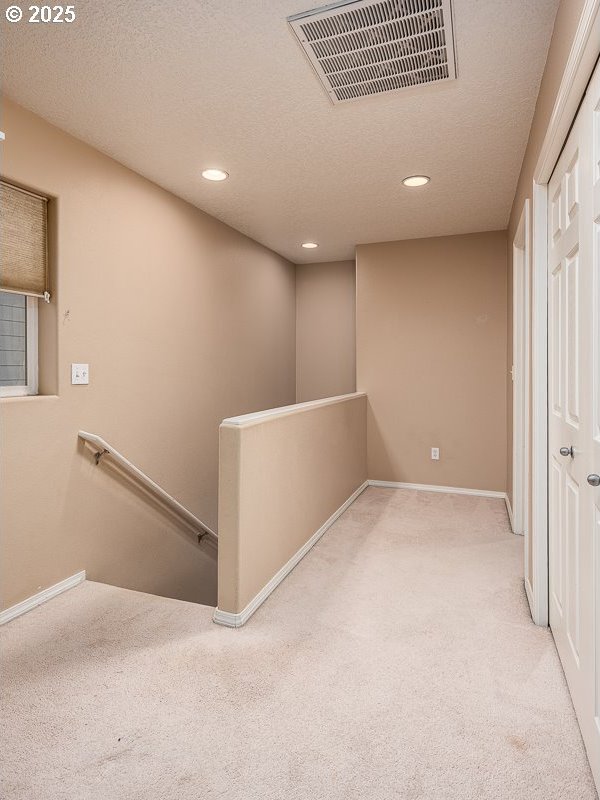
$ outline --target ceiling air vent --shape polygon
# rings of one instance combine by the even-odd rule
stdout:
[[[344,0],[333,4],[287,18],[289,23],[332,101],[336,104],[368,96],[456,78],[451,0]]]

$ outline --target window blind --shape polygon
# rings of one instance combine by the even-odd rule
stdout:
[[[0,180],[0,289],[43,297],[48,290],[47,271],[47,199],[21,189]]]

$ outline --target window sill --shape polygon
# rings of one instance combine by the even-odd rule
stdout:
[[[9,404],[25,402],[47,401],[52,400],[59,400],[59,395],[42,395],[38,394],[38,395],[5,396],[4,397],[0,396],[0,404]]]

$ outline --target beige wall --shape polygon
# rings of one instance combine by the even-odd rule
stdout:
[[[526,199],[532,199],[533,176],[550,119],[584,4],[584,0],[561,0],[556,16],[553,33],[537,100],[528,142],[515,195],[508,228],[509,256],[509,292],[512,299],[512,247],[519,221]],[[508,402],[507,471],[507,483],[509,498],[512,502],[512,387],[509,386]],[[508,324],[507,370],[512,366],[512,305],[509,307]],[[529,510],[531,514],[532,505],[531,501],[532,489],[530,482],[529,493],[530,497]],[[533,560],[530,556],[529,563],[533,568]],[[531,531],[531,516],[528,527]],[[529,544],[531,549],[532,541],[529,536]],[[533,573],[529,578],[533,583]]]
[[[355,358],[355,261],[335,262],[296,266],[296,400],[300,402],[354,392],[356,383]]]
[[[219,581],[218,606],[221,611],[239,614],[269,581],[366,479],[366,398],[362,395],[351,395],[331,402],[309,404],[233,424],[225,420],[220,430],[221,451],[219,497]]]
[[[110,474],[106,467],[95,467],[76,442],[79,428],[100,434],[212,527],[217,526],[218,425],[225,416],[295,402],[295,268],[285,260],[15,105],[5,101],[2,127],[6,134],[1,171],[6,178],[53,196],[56,221],[53,302],[45,312],[43,349],[53,337],[58,343],[57,364],[50,353],[44,361],[46,390],[57,391],[57,396],[7,400],[0,402],[2,449],[2,605],[7,607],[85,567],[90,578],[150,592],[213,603],[216,595],[216,556],[209,544],[201,547],[170,518]],[[90,386],[70,386],[70,362],[90,362]]]
[[[357,389],[368,393],[368,474],[370,479],[504,491],[506,478],[506,349],[507,271],[506,232],[492,232],[467,235],[403,241],[359,246],[357,250]],[[430,460],[431,447],[441,448],[440,462]]]

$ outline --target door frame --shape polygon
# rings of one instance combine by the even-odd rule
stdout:
[[[512,529],[515,534],[524,535],[528,526],[529,443],[530,348],[530,201],[526,198],[513,242],[512,259],[513,305],[513,349],[512,366],[513,398],[513,457],[512,480]],[[528,550],[526,546],[525,551],[526,568],[525,572],[526,580],[529,573],[527,566]]]
[[[599,55],[600,29],[600,0],[585,0],[576,32],[534,172],[532,189],[533,257],[531,290],[532,294],[531,323],[532,330],[531,363],[532,452],[531,475],[532,485],[531,528],[534,583],[530,599],[533,620],[537,625],[549,625],[548,579],[549,571],[548,544],[548,500],[549,494],[548,471],[548,321],[547,230],[548,183],[572,124]]]

